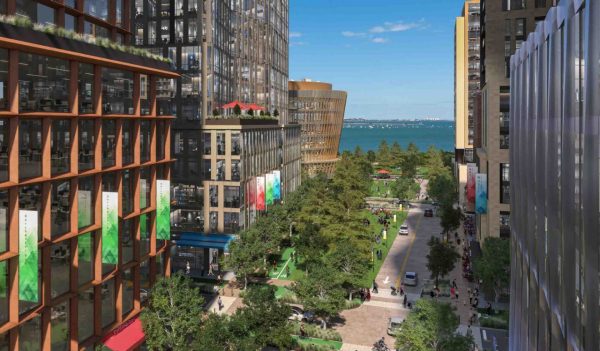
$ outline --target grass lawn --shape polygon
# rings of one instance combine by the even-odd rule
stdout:
[[[323,347],[327,347],[330,350],[340,350],[342,346],[343,343],[339,341],[327,340],[312,338],[302,338],[302,339],[298,336],[293,336],[294,340],[296,340],[299,344],[308,345],[315,345]]]
[[[396,222],[391,221],[387,233],[387,240],[383,240],[380,245],[375,243],[374,252],[381,248],[382,252],[382,259],[378,260],[376,256],[374,256],[374,267],[365,278],[363,282],[364,286],[370,287],[373,281],[377,275],[384,261],[393,242],[398,234],[399,227],[406,220],[408,212],[404,211],[398,211],[393,213],[396,214],[397,218]],[[364,210],[363,213],[364,218],[368,218],[371,224],[369,229],[374,238],[376,234],[382,233],[383,226],[377,222],[378,216],[372,214],[369,210]]]
[[[271,278],[285,280],[289,280],[287,273],[287,267],[289,267],[290,276],[293,276],[293,272],[296,271],[296,266],[291,258],[292,254],[295,250],[294,248],[286,248],[283,253],[277,264],[276,270],[271,267],[269,273],[269,277]]]
[[[386,193],[388,197],[393,197],[392,193],[391,186],[394,182],[395,181],[391,179],[388,179],[384,180],[375,180],[372,182],[371,189],[371,196],[380,197],[386,197]],[[389,190],[389,195],[388,193]]]

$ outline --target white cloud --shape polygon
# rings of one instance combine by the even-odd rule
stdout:
[[[379,37],[375,37],[370,40],[374,43],[381,44],[388,42],[388,39]]]
[[[349,31],[345,31],[341,33],[343,34],[342,35],[346,37],[364,37],[366,34],[362,32],[355,32]]]
[[[409,31],[408,30],[421,28],[425,26],[425,22],[423,18],[419,21],[406,23],[401,21],[397,22],[386,22],[382,25],[377,26],[373,27],[368,31],[371,33],[376,33],[399,32]]]
[[[290,38],[297,38],[302,37],[302,33],[298,32],[290,32],[289,35]]]

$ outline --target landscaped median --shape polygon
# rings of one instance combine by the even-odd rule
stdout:
[[[304,326],[305,337],[300,337],[300,323],[296,322],[291,323],[292,327],[293,338],[297,345],[301,350],[312,351],[320,351],[339,350],[342,346],[342,339],[339,333],[330,329],[323,329],[311,324],[305,323]]]

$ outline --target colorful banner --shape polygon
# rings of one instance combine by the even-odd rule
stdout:
[[[82,228],[91,225],[92,198],[91,191],[87,190],[80,190],[76,193],[78,193],[78,228]]]
[[[274,175],[271,173],[267,173],[265,177],[266,180],[265,198],[266,205],[269,206],[273,205],[274,201]]]
[[[476,213],[483,214],[487,213],[487,174],[478,173],[476,176],[476,203],[475,201],[476,209]]]
[[[265,177],[257,177],[256,180],[256,210],[259,211],[263,211],[266,209],[265,206]]]
[[[19,300],[26,301],[35,302],[39,301],[38,277],[39,273],[38,264],[38,245],[37,241],[38,235],[38,211],[19,210]]]
[[[478,169],[477,165],[474,163],[467,163],[467,178],[466,187],[467,211],[472,212],[475,206],[475,186],[476,176]]]
[[[273,170],[274,180],[274,191],[273,189],[274,194],[273,195],[275,200],[281,200],[281,173],[279,170],[275,170],[274,172]]]
[[[118,264],[118,192],[102,192],[102,263],[111,264]]]
[[[170,240],[170,180],[157,180],[156,184],[156,238],[159,240]]]

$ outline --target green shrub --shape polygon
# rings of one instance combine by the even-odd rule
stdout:
[[[342,341],[341,335],[336,331],[332,329],[322,329],[317,325],[305,323],[304,325],[307,338],[308,337],[315,338],[325,340],[338,341]],[[291,322],[292,330],[292,334],[296,335],[300,335],[300,322]]]
[[[362,301],[359,299],[354,299],[350,301],[347,300],[346,303],[346,309],[352,309],[360,307],[362,305]]]

